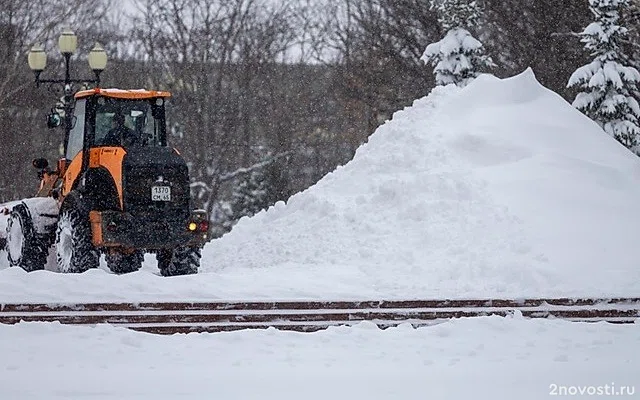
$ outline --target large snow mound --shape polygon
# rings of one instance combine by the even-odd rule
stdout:
[[[269,268],[290,264],[285,270],[304,269],[311,266],[344,268],[383,292],[408,293],[412,295],[461,295],[534,294],[636,292],[640,285],[640,271],[632,251],[640,230],[637,218],[633,218],[633,205],[640,201],[640,160],[553,92],[540,85],[530,69],[517,76],[502,80],[486,74],[462,90],[452,87],[438,88],[382,125],[358,151],[351,162],[333,172],[306,191],[255,216],[240,221],[231,233],[205,247],[205,270],[216,271],[243,268]]]

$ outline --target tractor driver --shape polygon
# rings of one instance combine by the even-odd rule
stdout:
[[[103,144],[108,145],[118,145],[129,146],[135,144],[137,140],[136,133],[125,125],[125,117],[123,113],[118,110],[114,115],[112,121],[112,128],[107,133],[103,141]]]

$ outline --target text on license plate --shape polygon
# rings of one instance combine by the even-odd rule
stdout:
[[[151,197],[152,201],[171,201],[171,188],[168,186],[154,186],[152,187],[151,188]]]

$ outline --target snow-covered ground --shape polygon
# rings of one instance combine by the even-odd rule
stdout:
[[[634,253],[640,228],[635,211],[640,201],[640,161],[557,95],[540,86],[530,70],[507,80],[485,75],[463,90],[440,88],[401,111],[369,137],[351,162],[323,178],[318,184],[256,216],[240,221],[231,233],[206,246],[200,275],[168,278],[158,276],[154,259],[147,257],[142,271],[118,277],[102,268],[73,276],[45,270],[31,273],[8,267],[0,252],[0,302],[140,300],[286,299],[349,299],[562,296],[637,296],[640,291],[640,269]],[[25,323],[0,327],[0,399],[278,399],[537,399],[566,394],[639,396],[640,324],[618,325],[515,318],[484,317],[457,320],[419,329],[403,326],[382,331],[368,323],[308,334],[270,330],[209,334],[156,336],[108,326],[86,327],[62,326],[56,323]]]
[[[640,159],[609,137],[599,127],[556,94],[539,85],[530,69],[517,76],[501,80],[486,74],[461,91],[453,87],[439,88],[395,115],[370,136],[369,142],[359,148],[353,160],[332,172],[309,189],[257,215],[240,221],[231,233],[205,246],[200,275],[167,279],[158,276],[154,259],[148,256],[143,270],[126,276],[114,276],[104,269],[71,276],[45,271],[28,274],[16,268],[7,268],[3,253],[0,274],[0,301],[54,301],[187,299],[304,298],[402,298],[562,296],[616,296],[637,295],[640,288],[640,271],[634,251],[640,233],[640,224],[633,211],[640,202]]]
[[[539,400],[569,393],[603,394],[592,398],[606,398],[605,393],[623,393],[615,398],[628,399],[640,397],[640,324],[621,326],[602,323],[591,324],[549,320],[527,320],[516,318],[485,317],[476,319],[458,320],[426,328],[413,329],[407,325],[381,331],[367,322],[352,328],[335,328],[311,334],[264,330],[228,333],[157,336],[107,326],[79,327],[32,323],[0,327],[0,399],[84,399],[107,400],[151,399],[157,400],[200,399],[286,400],[367,399],[438,399]]]

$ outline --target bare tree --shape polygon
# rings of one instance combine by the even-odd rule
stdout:
[[[43,135],[44,126],[44,112],[55,103],[60,95],[59,91],[51,93],[34,88],[33,77],[28,68],[26,56],[29,49],[35,43],[43,43],[48,53],[49,59],[47,68],[44,74],[54,74],[59,71],[61,59],[55,50],[57,46],[55,42],[64,25],[73,28],[81,39],[81,44],[92,45],[93,43],[82,43],[82,40],[92,37],[92,33],[97,31],[107,11],[108,2],[104,0],[75,0],[61,3],[53,0],[41,0],[36,6],[31,2],[16,0],[0,0],[0,117],[4,122],[0,127],[0,140],[3,144],[3,153],[13,155],[16,159],[4,164],[3,173],[0,179],[0,202],[33,195],[37,182],[31,168],[31,159],[37,156],[59,157],[58,147],[61,142],[61,136],[53,135]],[[34,182],[32,187],[24,182]]]
[[[630,3],[629,8],[626,13],[622,15],[625,26],[627,26],[629,30],[629,38],[625,43],[625,52],[631,55],[630,63],[640,70],[640,0],[631,0]]]
[[[157,73],[153,74],[153,86],[169,89],[174,93],[173,106],[173,118],[170,122],[174,141],[180,144],[190,160],[194,192],[204,208],[211,212],[219,199],[222,184],[234,177],[233,171],[264,161],[264,157],[277,157],[284,149],[278,148],[262,151],[269,144],[264,138],[269,134],[258,123],[260,116],[255,105],[263,90],[261,77],[283,58],[295,39],[294,30],[290,25],[291,3],[273,3],[262,0],[235,0],[227,1],[189,0],[139,0],[137,4],[143,15],[137,23],[132,36],[138,40],[144,50],[142,55]]]
[[[335,51],[336,68],[340,75],[339,82],[345,107],[353,109],[356,114],[366,113],[368,121],[366,130],[370,133],[383,121],[399,108],[426,94],[433,85],[433,77],[429,75],[420,59],[426,45],[438,39],[442,33],[435,13],[430,10],[423,0],[335,0],[327,4],[326,21],[331,27],[329,40]]]
[[[559,3],[553,0],[524,0],[516,3],[497,0],[484,0],[489,23],[484,34],[486,38],[484,42],[497,59],[495,60],[498,65],[496,75],[505,77],[520,73],[528,67],[533,69],[539,81],[544,85],[569,99],[572,91],[566,88],[566,81],[574,70],[587,61],[580,42],[575,33],[580,32],[589,21],[591,17],[588,6],[588,1],[580,0],[567,0]]]

